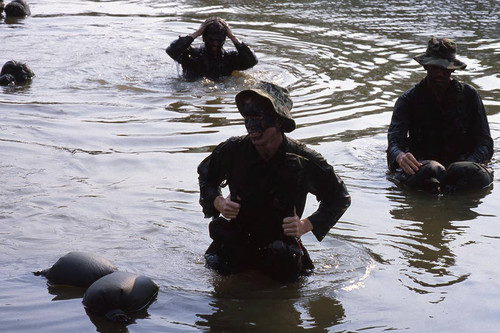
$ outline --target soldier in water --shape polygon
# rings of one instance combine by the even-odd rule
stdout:
[[[182,66],[184,77],[189,80],[205,77],[212,79],[231,75],[234,70],[246,70],[256,65],[258,61],[253,51],[243,42],[236,38],[228,24],[223,19],[216,17],[210,17],[202,23],[200,27],[192,34],[185,36],[181,36],[170,44],[166,51],[168,55]],[[223,48],[227,36],[233,43],[236,49],[227,51]],[[191,46],[194,40],[201,35],[204,43],[200,46],[196,47]]]
[[[432,192],[453,191],[480,189],[489,186],[493,180],[493,170],[487,166],[493,154],[493,141],[491,136],[485,108],[479,94],[472,86],[458,81],[451,76],[454,71],[465,69],[466,64],[456,58],[456,43],[448,38],[431,38],[425,53],[419,55],[413,58],[426,69],[427,75],[422,81],[399,97],[396,102],[388,132],[387,162],[390,170],[395,172],[395,177],[402,183],[411,187],[428,189]]]
[[[207,266],[223,274],[236,273],[248,268],[263,271],[273,278],[282,281],[293,280],[310,272],[313,266],[310,256],[300,240],[301,236],[310,231],[321,241],[350,205],[351,199],[343,182],[320,154],[297,141],[287,137],[285,133],[293,132],[296,125],[290,113],[292,105],[288,90],[270,83],[265,82],[252,89],[242,91],[236,95],[236,106],[243,117],[248,134],[240,137],[233,137],[218,145],[210,155],[202,161],[198,168],[200,191],[200,202],[205,216],[213,218],[209,226],[210,235],[213,240],[205,255]],[[319,202],[319,207],[312,215],[302,218],[308,192],[313,194]],[[222,197],[221,186],[229,186],[229,196]]]

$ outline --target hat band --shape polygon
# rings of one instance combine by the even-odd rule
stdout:
[[[456,59],[456,53],[450,53],[447,55],[437,52],[431,52],[427,51],[426,54],[426,56],[430,57],[439,58],[445,59],[451,61],[455,61]]]

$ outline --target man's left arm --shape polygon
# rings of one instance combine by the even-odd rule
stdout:
[[[236,49],[236,53],[234,61],[234,70],[245,70],[254,67],[258,63],[258,59],[252,49],[243,42],[234,43]]]
[[[235,36],[230,27],[224,20],[221,20],[221,23],[225,26],[226,30],[226,34],[228,38],[232,41],[236,49],[237,50],[227,53],[233,58],[233,70],[245,70],[250,68],[254,66],[258,63],[258,59],[252,49],[242,42]]]
[[[320,241],[324,238],[330,229],[334,226],[350,205],[351,198],[344,183],[334,171],[333,167],[327,163],[325,159],[318,153],[314,152],[311,156],[307,156],[309,160],[307,175],[307,181],[310,193],[314,194],[319,202],[319,208],[311,215],[307,219],[312,226],[312,231],[316,238]]]
[[[468,96],[469,100],[469,107],[473,113],[473,133],[476,144],[473,151],[466,157],[466,160],[479,163],[487,163],[491,158],[493,154],[493,141],[491,136],[485,108],[481,99],[476,90],[471,87],[467,87],[470,88]]]

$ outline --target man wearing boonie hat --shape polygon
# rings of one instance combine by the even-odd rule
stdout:
[[[209,226],[210,237],[213,241],[205,255],[207,266],[223,274],[231,274],[247,269],[257,269],[278,280],[294,280],[312,270],[313,264],[299,237],[310,231],[321,241],[350,205],[350,197],[344,183],[320,154],[285,135],[295,129],[296,125],[290,113],[293,104],[287,89],[262,81],[257,87],[242,91],[236,95],[236,104],[244,120],[248,135],[231,138],[217,146],[209,156],[202,161],[198,168],[200,191],[200,201],[205,217],[213,218]],[[302,218],[308,192],[314,194],[319,202],[319,207],[310,217]],[[229,195],[225,198],[220,189],[228,184]]]
[[[493,141],[491,137],[485,109],[480,96],[474,88],[451,78],[451,73],[458,69],[465,69],[466,64],[456,58],[456,43],[448,38],[431,38],[425,53],[413,58],[427,70],[427,75],[422,81],[399,97],[396,102],[388,132],[387,162],[390,170],[395,172],[396,179],[410,187],[427,189],[433,192],[482,189],[489,186],[493,180],[493,171],[487,165],[493,155]]]

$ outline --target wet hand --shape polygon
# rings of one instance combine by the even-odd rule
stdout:
[[[296,208],[294,206],[294,216],[284,218],[282,226],[286,236],[296,237],[300,237],[304,234],[312,230],[313,228],[311,222],[307,218],[302,220],[297,216],[296,212]]]
[[[232,31],[229,25],[225,20],[221,19],[219,19],[219,21],[224,27],[226,31],[226,36],[234,42],[232,43],[239,43],[239,41],[235,36]]]
[[[214,16],[206,19],[200,26],[197,31],[190,35],[192,36],[194,40],[195,39],[203,34],[203,33],[207,26],[214,22],[215,21],[219,20],[219,18]]]
[[[401,168],[406,174],[413,175],[417,172],[422,164],[416,160],[416,158],[410,153],[400,152],[396,158],[396,161]]]
[[[238,214],[241,207],[239,203],[231,201],[229,196],[225,198],[221,196],[218,196],[214,201],[214,206],[222,215],[228,219],[236,218]]]

